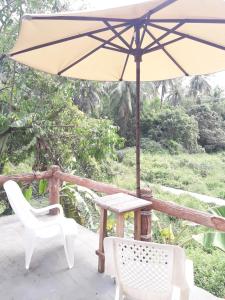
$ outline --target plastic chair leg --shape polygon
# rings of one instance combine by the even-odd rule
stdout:
[[[123,294],[121,288],[117,285],[116,287],[115,300],[123,300],[124,299]]]
[[[35,246],[35,241],[36,241],[35,237],[30,235],[26,235],[25,238],[25,266],[26,270],[28,270],[30,265],[31,260]]]
[[[66,258],[68,265],[69,269],[71,269],[74,265],[74,259],[75,255],[74,250],[75,250],[74,247],[74,236],[66,236],[64,240],[64,247]]]

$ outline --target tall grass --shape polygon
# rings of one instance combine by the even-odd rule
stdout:
[[[141,155],[141,178],[144,184],[148,185],[155,184],[167,186],[182,189],[187,191],[194,192],[225,199],[225,153],[213,154],[208,154],[204,153],[198,154],[180,154],[176,155],[164,154],[155,154],[143,152]],[[118,185],[126,188],[135,189],[135,152],[133,148],[129,148],[124,151],[123,159],[120,163],[114,164],[114,177],[113,182]]]

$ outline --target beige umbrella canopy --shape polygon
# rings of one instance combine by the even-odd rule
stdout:
[[[49,73],[81,79],[115,81],[121,80],[137,82],[137,126],[136,135],[137,139],[136,152],[137,174],[137,194],[140,195],[140,105],[140,80],[145,81],[163,80],[183,76],[210,73],[225,70],[225,0],[149,0],[138,4],[105,10],[93,11],[71,12],[47,15],[27,15],[23,17],[19,36],[15,46],[9,54],[12,59],[32,67]]]

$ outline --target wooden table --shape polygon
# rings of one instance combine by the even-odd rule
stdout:
[[[148,201],[126,194],[122,193],[117,194],[109,195],[95,199],[94,200],[96,204],[100,207],[100,221],[99,244],[99,249],[95,252],[99,256],[98,265],[98,271],[103,274],[104,270],[104,251],[103,242],[107,232],[107,210],[114,212],[116,215],[116,234],[119,238],[124,236],[124,214],[127,212],[134,211],[134,238],[140,241],[141,235],[141,209],[151,206],[152,203]]]

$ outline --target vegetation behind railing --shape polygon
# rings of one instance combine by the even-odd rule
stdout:
[[[37,180],[45,179],[48,180],[49,202],[51,204],[59,203],[60,199],[60,186],[63,181],[82,186],[103,194],[111,194],[123,192],[135,196],[135,192],[124,189],[108,184],[77,176],[62,172],[58,166],[52,166],[48,171],[42,172],[37,172],[30,174],[25,174],[9,176],[0,175],[0,184],[2,184],[8,180],[14,180],[18,182],[31,182]],[[152,202],[151,209],[158,211],[177,218],[190,221],[220,231],[225,231],[225,218],[215,216],[209,213],[200,211],[179,205],[172,202],[155,199],[152,195],[150,190],[142,190],[141,198]],[[142,239],[149,240],[151,231],[151,214],[145,211],[142,215]]]

